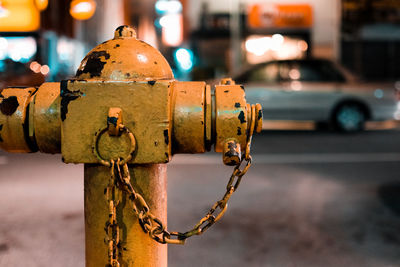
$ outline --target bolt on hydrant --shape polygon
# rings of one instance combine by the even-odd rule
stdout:
[[[61,153],[64,163],[84,163],[84,190],[86,266],[167,266],[167,243],[182,244],[191,236],[201,234],[222,217],[227,208],[227,203],[251,164],[250,148],[253,131],[260,132],[262,127],[262,112],[260,104],[252,105],[246,103],[244,87],[224,78],[213,90],[204,82],[180,82],[174,79],[170,66],[160,52],[146,43],[137,39],[135,31],[127,25],[116,28],[114,38],[97,46],[83,60],[74,79],[53,83],[45,83],[38,88],[7,88],[0,92],[0,147],[10,152],[28,152]],[[167,215],[166,164],[175,153],[202,153],[210,150],[213,144],[216,152],[222,152],[223,164],[235,166],[223,196],[191,230],[184,232],[171,232],[166,229]]]

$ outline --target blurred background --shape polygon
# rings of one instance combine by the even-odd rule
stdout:
[[[115,28],[123,24],[131,25],[136,29],[138,38],[159,49],[168,61],[177,80],[204,80],[214,85],[223,77],[232,77],[239,83],[244,84],[249,101],[262,103],[264,111],[264,131],[253,139],[254,164],[235,195],[224,218],[204,235],[190,240],[186,246],[169,246],[169,266],[400,266],[400,131],[400,107],[398,103],[400,92],[400,0],[92,0],[0,0],[0,88],[11,86],[37,86],[46,81],[58,81],[73,77],[82,59],[96,45],[112,38]],[[10,154],[0,151],[0,207],[2,211],[0,229],[0,266],[84,266],[83,177],[83,166],[62,164],[60,155]],[[205,155],[175,155],[169,167],[169,227],[184,231],[194,224],[222,194],[231,170],[223,165],[219,154],[211,153]]]

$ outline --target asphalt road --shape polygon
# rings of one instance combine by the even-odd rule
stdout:
[[[400,130],[382,131],[372,131],[351,135],[341,135],[336,133],[303,131],[268,131],[254,138],[253,149],[254,165],[244,179],[240,187],[231,199],[228,210],[223,219],[201,236],[196,236],[189,240],[185,246],[169,246],[169,266],[394,266],[400,266]],[[83,166],[61,164],[59,155],[11,155],[1,152],[0,157],[0,219],[0,266],[84,266],[83,193]],[[185,231],[195,224],[216,200],[222,196],[231,168],[222,165],[220,155],[212,153],[206,155],[175,156],[168,169],[169,219],[169,229]]]

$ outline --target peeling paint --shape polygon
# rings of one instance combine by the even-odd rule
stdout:
[[[117,117],[107,117],[107,124],[111,124],[115,127],[117,127],[117,123],[118,119]]]
[[[66,118],[66,114],[68,113],[68,106],[70,102],[71,101],[75,100],[80,97],[82,96],[82,94],[79,90],[77,91],[72,91],[68,90],[68,80],[64,80],[60,82],[61,93],[60,91],[61,101],[61,119],[63,122]]]
[[[101,76],[101,73],[104,67],[104,66],[107,62],[103,60],[108,60],[110,57],[109,53],[105,51],[94,51],[85,57],[83,61],[76,74],[76,76],[79,76],[85,73],[86,73],[90,74],[90,78],[95,77]],[[102,61],[102,58],[100,57],[105,57]]]
[[[164,136],[166,145],[170,144],[169,143],[169,138],[168,131],[166,128],[164,131]]]
[[[241,111],[239,114],[238,119],[239,119],[241,123],[245,123],[246,122],[245,117],[244,111]]]
[[[120,26],[115,30],[118,31],[120,37],[121,35],[122,37],[122,33],[124,29],[124,28],[129,27],[127,25],[124,25]]]
[[[238,156],[239,154],[236,149],[237,143],[234,141],[229,141],[227,145],[228,145],[228,150],[224,155],[227,157],[231,157]]]
[[[17,109],[19,105],[18,100],[16,96],[10,96],[10,97],[3,99],[3,100],[0,104],[0,109],[1,113],[7,116],[11,116]]]

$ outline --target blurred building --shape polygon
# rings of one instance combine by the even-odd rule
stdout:
[[[44,80],[53,81],[72,77],[80,63],[88,51],[100,42],[112,38],[115,28],[125,23],[125,0],[0,0],[0,87],[13,86],[36,86],[44,82]]]
[[[400,80],[400,69],[398,66],[400,59],[400,1],[396,0],[343,0],[342,8],[341,47],[341,60],[344,65],[351,69],[363,78],[369,80],[380,80],[384,79],[393,80]]]
[[[201,1],[189,1],[187,15],[192,32],[191,42],[198,64],[194,71],[194,75],[202,78],[236,73],[245,66],[275,59],[303,58],[309,56],[313,56],[337,59],[339,55],[341,5],[340,0],[305,0],[300,2],[292,0],[276,0],[264,1],[244,0],[216,1],[205,0]]]

